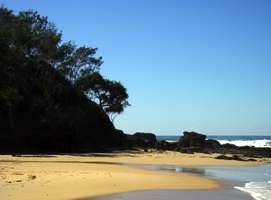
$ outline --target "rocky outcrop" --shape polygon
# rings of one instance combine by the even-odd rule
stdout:
[[[160,141],[158,141],[156,145],[156,147],[157,149],[165,151],[168,150],[174,151],[178,149],[178,145],[177,144],[179,143],[175,142],[168,142],[164,140]]]
[[[221,145],[217,140],[209,139],[205,141],[204,148],[209,149],[220,149],[221,147]]]
[[[140,133],[138,132],[134,134],[135,139],[136,137],[136,142],[139,146],[148,147],[155,147],[157,140],[155,134],[151,133]]]
[[[129,147],[137,147],[148,148],[152,148],[156,147],[157,141],[155,134],[151,133],[146,133],[138,132],[132,135],[126,134],[125,133],[125,137],[124,146]]]
[[[246,159],[239,157],[241,156],[235,155],[228,156],[226,155],[220,155],[214,158],[217,158],[215,159],[225,160],[229,160],[244,161],[249,161],[253,162],[258,160],[252,158]]]
[[[230,153],[231,154],[239,154],[248,157],[258,157],[256,158],[265,157],[271,157],[271,148],[264,148],[254,147],[246,146],[240,147],[230,144],[224,144],[218,149],[214,149],[214,152],[219,153],[226,154]]]
[[[181,137],[178,143],[180,147],[181,147],[188,148],[186,147],[193,148],[204,148],[205,145],[206,135],[201,134],[194,132],[183,132],[183,136]]]
[[[222,146],[220,144],[218,141],[214,140],[209,140],[205,139],[208,137],[206,135],[195,132],[184,132],[182,137],[180,137],[180,139],[178,143],[179,151],[186,153],[199,152],[205,152],[209,150],[218,149]]]
[[[271,157],[271,148],[259,148],[246,146],[244,147],[239,147],[235,145],[231,144],[225,144],[221,145],[218,141],[210,139],[206,139],[206,135],[194,132],[184,132],[178,143],[178,147],[177,150],[184,153],[202,152],[207,153],[218,153],[225,154],[242,155],[246,157]],[[238,156],[230,157],[220,156],[222,157],[218,157],[218,159],[229,159],[238,160]]]
[[[125,134],[119,130],[117,135],[120,135],[122,139],[122,147],[127,148],[132,148],[136,147],[148,149],[146,148],[155,148],[158,150],[166,151],[167,150],[176,151],[184,153],[192,153],[196,152],[209,153],[232,154],[233,155],[241,155],[245,157],[271,157],[271,148],[263,148],[247,147],[249,146],[243,147],[239,147],[231,144],[227,144],[221,145],[218,141],[211,139],[207,139],[206,135],[194,132],[184,132],[179,141],[178,142],[158,141],[157,140],[155,135],[151,133],[136,133],[132,135]],[[221,156],[216,159],[224,159],[241,160],[237,156],[229,157]],[[246,159],[246,161],[254,161],[252,160]]]

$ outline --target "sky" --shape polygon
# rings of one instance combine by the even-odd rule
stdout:
[[[271,1],[267,0],[123,0],[58,0],[0,0],[1,4],[15,11],[28,9],[37,10],[40,14],[48,17],[63,33],[63,41],[71,40],[80,46],[84,45],[98,48],[98,55],[103,57],[104,63],[100,72],[107,78],[120,81],[128,89],[130,106],[114,120],[115,126],[127,133],[142,132],[150,132],[160,135],[179,135],[184,131],[196,131],[210,135],[243,134],[271,135],[271,5]]]

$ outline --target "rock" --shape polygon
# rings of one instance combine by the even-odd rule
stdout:
[[[167,150],[176,150],[177,148],[177,142],[168,142],[164,140],[160,141],[158,141],[156,145],[156,147],[157,149],[166,151]]]
[[[257,160],[253,158],[250,158],[246,160],[248,161],[252,161],[253,162],[257,161]]]
[[[195,152],[199,151],[199,149],[192,148],[186,147],[184,147],[178,150],[182,153],[191,154],[193,154]]]
[[[215,159],[228,160],[234,160],[232,156],[220,155],[216,157],[215,158]]]
[[[227,143],[220,146],[223,148],[226,149],[237,149],[238,147],[236,145]]]
[[[180,139],[178,143],[180,147],[184,147],[197,148],[204,148],[205,144],[206,135],[201,134],[194,132],[184,132],[182,137],[180,137]]]
[[[221,145],[218,141],[211,139],[209,139],[205,141],[205,148],[210,149],[218,149],[222,146]]]
[[[157,140],[155,134],[151,133],[140,133],[138,132],[133,135],[133,136],[135,139],[137,145],[141,147],[147,147],[151,148],[155,147],[155,146],[157,142]]]
[[[244,159],[240,157],[237,155],[228,156],[224,155],[220,155],[214,158],[217,158],[215,159],[230,160],[245,161],[258,161],[255,159],[251,159],[253,158],[248,159]]]
[[[124,134],[125,136],[124,145],[129,148],[135,147],[152,148],[156,147],[157,143],[157,140],[155,134],[151,133],[142,133],[136,132],[138,133],[132,134],[134,135]]]

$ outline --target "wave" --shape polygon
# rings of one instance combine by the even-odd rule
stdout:
[[[233,187],[235,188],[242,191],[249,193],[255,200],[271,200],[271,181],[267,182],[252,182],[246,183],[244,187]]]
[[[271,148],[271,140],[263,139],[259,140],[217,140],[221,143],[219,144],[227,144],[225,143],[233,144],[237,146],[247,146],[262,147],[266,147]]]
[[[174,140],[166,140],[166,142],[170,143],[174,143],[178,141]]]

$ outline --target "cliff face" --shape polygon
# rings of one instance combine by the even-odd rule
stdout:
[[[119,137],[115,132],[115,128],[103,110],[98,107],[95,103],[88,100],[82,93],[77,90],[63,77],[53,68],[43,63],[29,63],[25,66],[18,63],[15,65],[0,65],[0,152],[79,152],[97,150],[110,146],[118,145]]]

